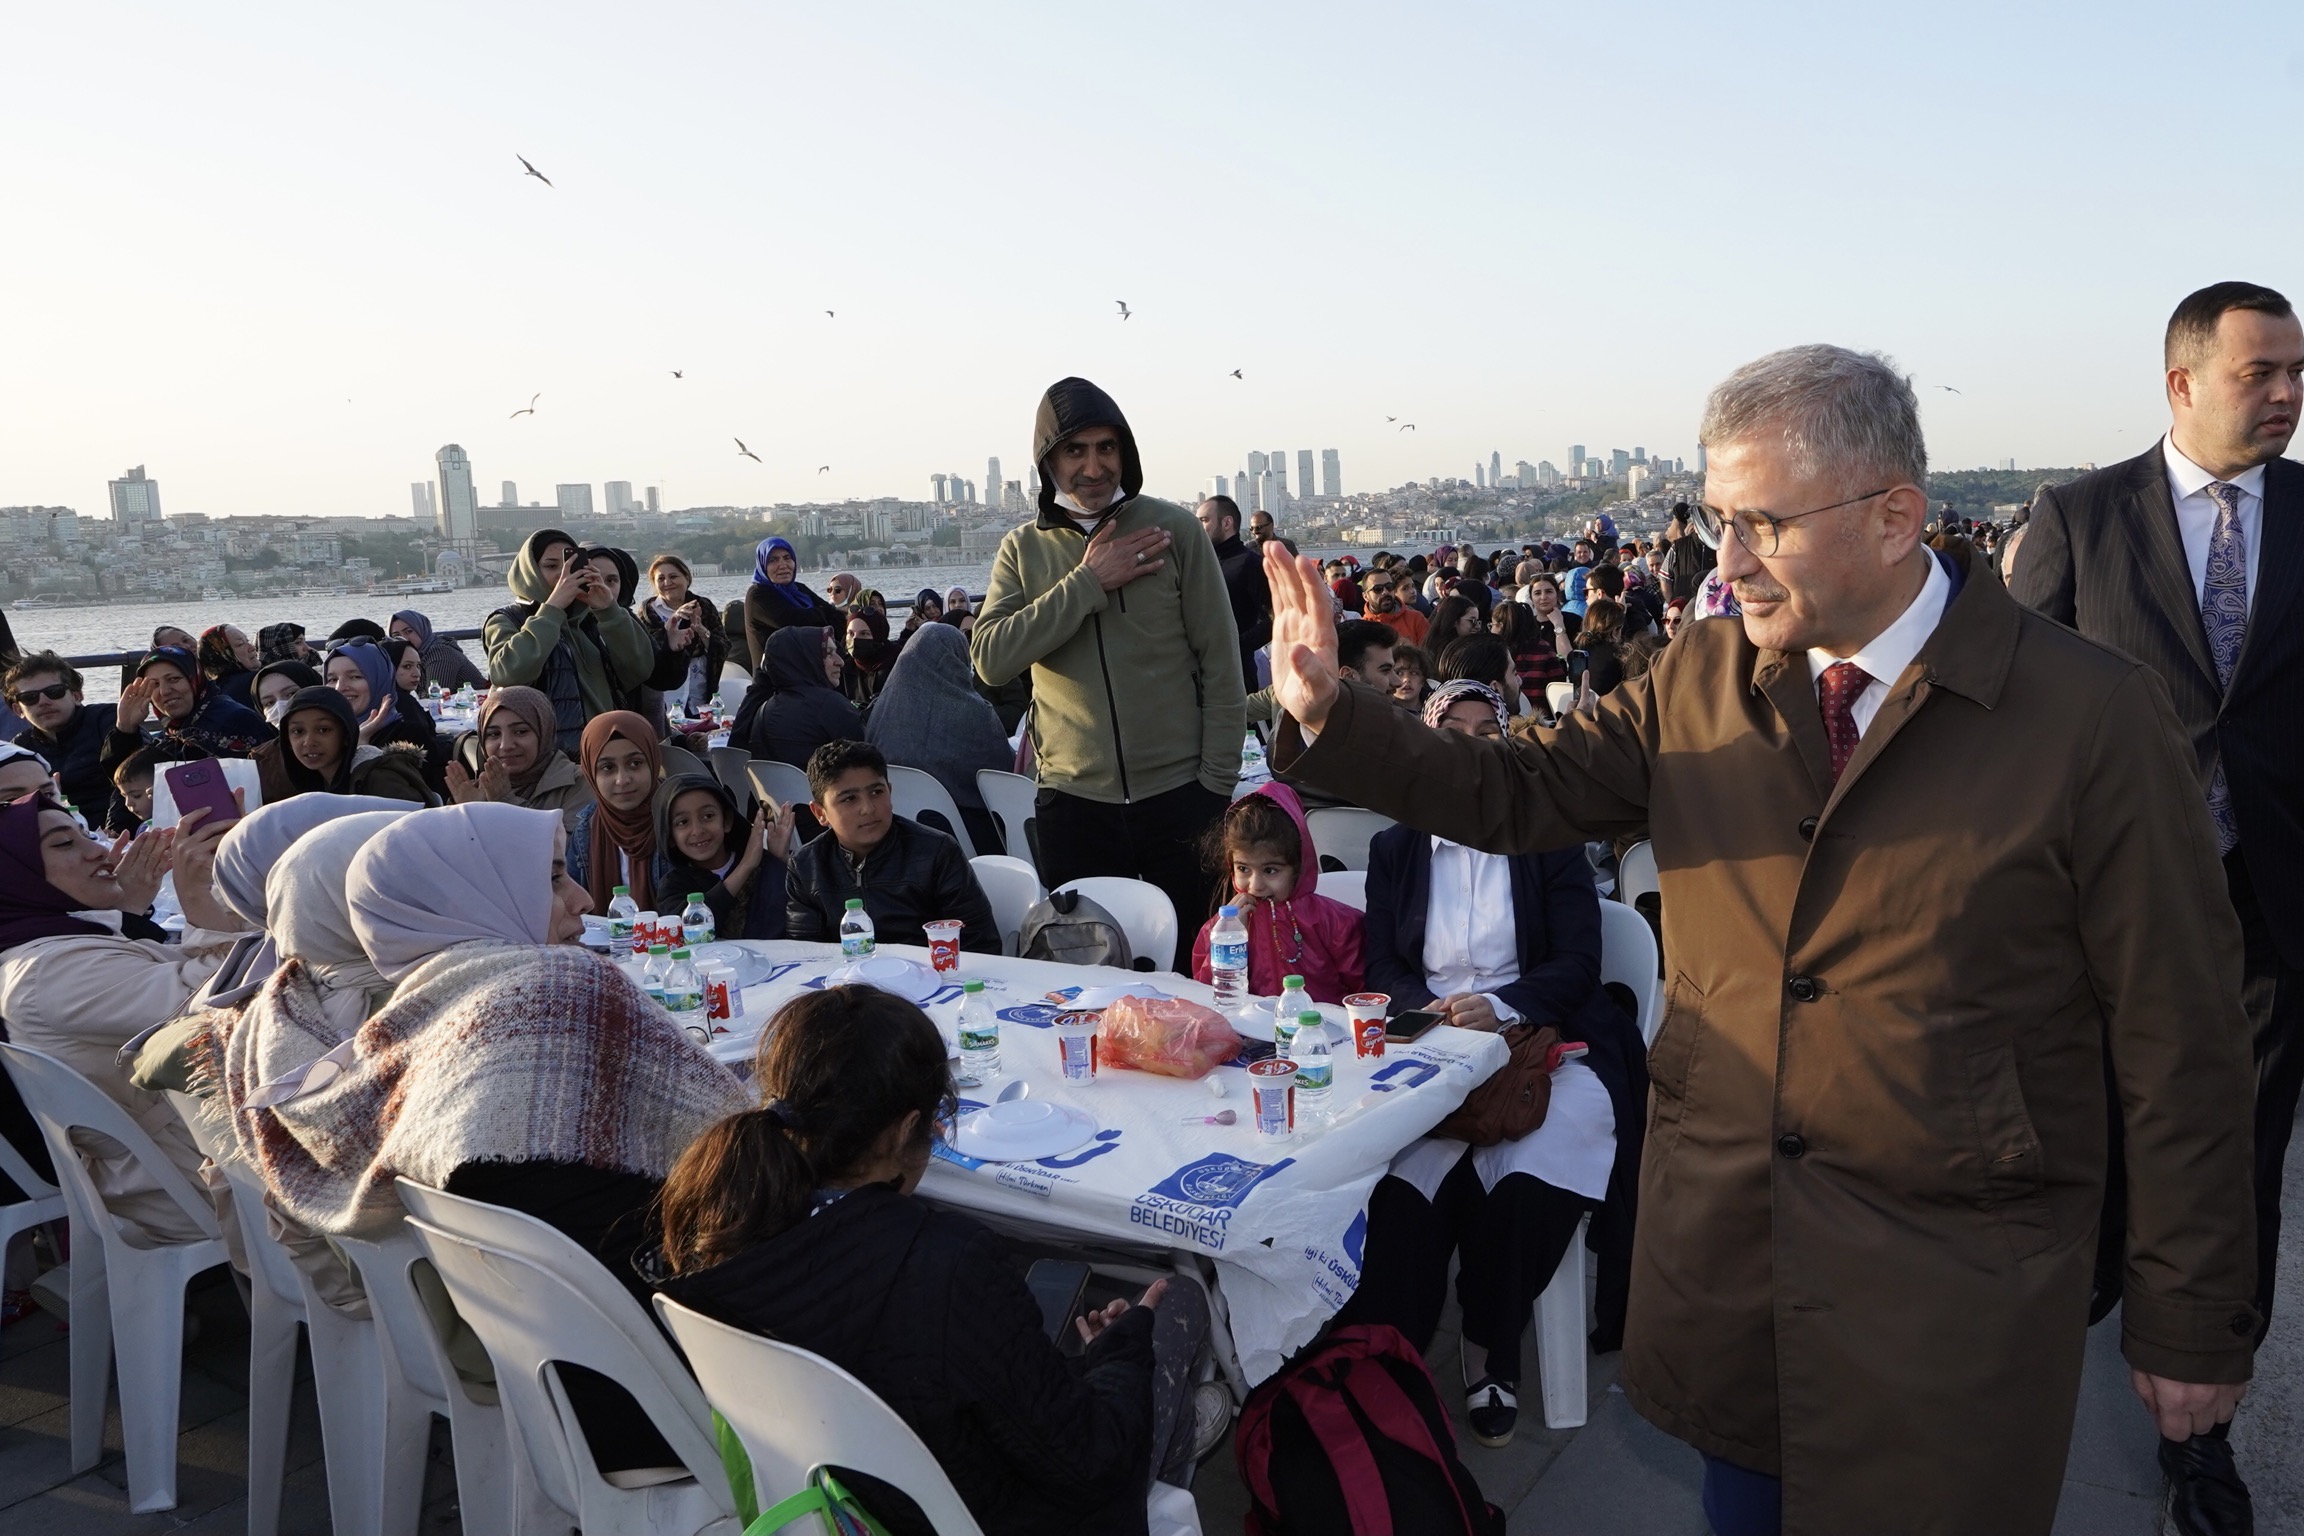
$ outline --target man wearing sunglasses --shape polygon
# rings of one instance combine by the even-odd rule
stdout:
[[[87,704],[82,701],[83,676],[53,651],[27,652],[1,679],[11,709],[28,723],[17,742],[37,752],[55,768],[68,797],[90,826],[104,827],[116,795],[111,775],[100,761],[101,748],[115,724],[116,708],[113,704]]]
[[[1912,386],[1886,358],[1821,345],[1779,352],[1741,368],[1711,394],[1700,435],[1709,463],[1697,529],[1717,546],[1741,619],[1686,626],[1646,674],[1534,739],[1496,742],[1425,730],[1335,671],[1333,625],[1315,572],[1275,557],[1273,671],[1284,719],[1271,754],[1277,770],[1432,834],[1500,855],[1648,832],[1661,870],[1668,997],[1648,1060],[1652,1091],[1620,1385],[1639,1412],[1705,1455],[1707,1513],[1718,1535],[1962,1532],[2046,1536],[2056,1519],[2081,1373],[2106,1154],[2106,1073],[2119,1085],[2129,1209],[2122,1342],[2136,1388],[2164,1434],[2181,1442],[2228,1420],[2251,1371],[2257,1315],[2248,1110],[2254,1075],[2239,996],[2241,932],[2222,891],[2216,840],[2166,688],[2152,670],[2025,609],[1960,552],[1924,548],[1926,455]],[[1957,781],[1988,819],[1946,810],[1944,783]]]

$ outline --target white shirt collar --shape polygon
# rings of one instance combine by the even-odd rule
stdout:
[[[1841,661],[1853,662],[1878,684],[1891,686],[1917,655],[1939,623],[1952,594],[1951,582],[1942,562],[1934,552],[1921,545],[1919,552],[1926,560],[1927,572],[1921,591],[1891,625],[1851,655],[1843,657],[1815,647],[1807,651],[1813,677],[1820,678],[1826,669]]]
[[[2166,466],[2175,500],[2181,502],[2204,491],[2206,487],[2218,481],[2218,477],[2191,461],[2174,443],[2172,433],[2164,436],[2162,441]],[[2262,501],[2267,466],[2258,464],[2223,482],[2237,486],[2245,493]]]

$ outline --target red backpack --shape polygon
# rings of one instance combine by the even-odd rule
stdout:
[[[1456,1455],[1454,1435],[1428,1369],[1400,1331],[1385,1324],[1340,1327],[1253,1392],[1241,1414],[1235,1442],[1239,1470],[1252,1499],[1246,1527],[1251,1536],[1503,1536],[1504,1514],[1486,1502],[1475,1480]]]

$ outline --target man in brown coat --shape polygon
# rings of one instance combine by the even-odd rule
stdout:
[[[2249,1175],[2250,1046],[2238,999],[2240,948],[2208,819],[2163,685],[2152,671],[2027,611],[1966,561],[1923,549],[1925,452],[1912,390],[1883,358],[1809,346],[1751,363],[1716,389],[1706,412],[1708,531],[1743,619],[1689,624],[1649,671],[1558,728],[1507,745],[1429,731],[1335,673],[1329,604],[1315,570],[1271,551],[1274,680],[1288,714],[1273,756],[1282,772],[1450,839],[1502,854],[1651,829],[1661,875],[1670,1000],[1657,1042],[1622,1384],[1639,1411],[1707,1456],[1707,1511],[1729,1533],[2047,1533],[2055,1515],[2079,1380],[2106,1144],[2105,1059],[2120,1090],[2130,1194],[2123,1349],[2164,1432],[2182,1438],[2228,1419],[2249,1374],[2256,1321]],[[1990,817],[1947,810],[1944,783],[1960,782]]]

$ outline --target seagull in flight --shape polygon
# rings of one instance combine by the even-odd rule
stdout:
[[[1119,312],[1119,317],[1126,321],[1132,317],[1132,311],[1125,301],[1116,300]]]
[[[1963,393],[1949,385],[1936,384],[1931,387],[1956,394]]]
[[[540,398],[540,391],[532,396],[530,406],[511,413],[510,419],[516,419],[521,416],[534,414],[536,400]]]
[[[1395,422],[1399,419],[1395,416],[1389,416],[1389,415],[1384,418],[1389,423]]]
[[[828,309],[824,311],[828,318],[835,318],[835,311]]]
[[[741,455],[752,459],[756,462],[764,462],[743,443],[740,437],[733,439]]]
[[[1403,432],[1416,430],[1416,424],[1412,423],[1407,423],[1400,426],[1399,430]]]
[[[684,378],[684,370],[670,370],[671,376],[676,379],[680,379]]]
[[[819,466],[818,474],[829,472],[831,468],[828,464]]]
[[[1238,369],[1231,370],[1230,376],[1236,379],[1242,379],[1243,375],[1242,370]]]
[[[548,187],[554,186],[547,178],[522,156],[516,153],[516,157],[523,166],[527,176],[533,177],[541,181]]]

